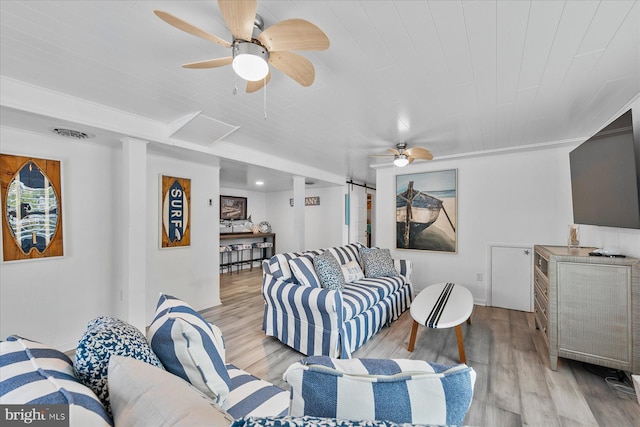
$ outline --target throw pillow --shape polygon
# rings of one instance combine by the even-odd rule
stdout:
[[[197,311],[184,302],[174,297],[161,293],[157,306],[155,317],[151,324],[147,333],[148,340],[167,370],[187,381],[211,398],[218,404],[222,404],[228,395],[231,383],[224,361],[223,347],[223,340],[219,329],[214,327],[204,320]]]
[[[389,249],[384,249],[360,247],[359,249],[364,268],[364,273],[367,278],[388,277],[398,276],[398,273],[394,266],[394,263]]]
[[[294,277],[299,284],[316,288],[320,286],[320,282],[315,270],[313,260],[314,256],[305,254],[299,257],[295,258],[289,260],[289,265]]]
[[[338,260],[332,255],[330,251],[327,251],[313,258],[313,263],[320,282],[321,287],[331,290],[342,290],[345,284],[344,277]]]
[[[406,423],[400,424],[384,420],[347,420],[331,418],[309,417],[310,416],[300,417],[289,416],[283,417],[256,417],[246,416],[235,420],[231,427],[304,427],[397,427],[416,427],[415,425]]]
[[[66,415],[71,425],[84,426],[112,426],[112,420],[100,401],[93,391],[78,381],[74,375],[72,362],[64,353],[40,343],[16,336],[9,336],[6,341],[0,342],[0,402],[4,405],[68,405]]]
[[[228,426],[233,422],[233,418],[201,392],[184,380],[168,372],[131,358],[119,356],[114,356],[110,359],[108,371],[111,403],[115,425],[120,426],[188,427],[195,426]]]
[[[79,342],[75,353],[74,370],[78,379],[84,384],[91,388],[100,399],[107,410],[111,414],[108,385],[107,381],[109,360],[112,355],[130,356],[161,368],[162,364],[147,342],[145,336],[135,327],[119,319],[103,316],[89,322],[85,331]]]
[[[398,423],[449,425],[462,425],[471,403],[476,375],[473,369],[465,365],[444,366],[419,360],[397,359],[333,359],[326,356],[312,356],[290,366],[284,374],[284,378],[291,388],[291,402],[289,416],[308,416],[363,420],[382,419]]]
[[[360,280],[364,278],[364,274],[358,262],[354,260],[342,265],[341,266],[342,273],[344,277],[346,283],[349,283]]]

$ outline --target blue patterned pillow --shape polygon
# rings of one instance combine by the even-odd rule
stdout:
[[[147,333],[147,337],[152,347],[168,371],[186,380],[203,393],[210,397],[216,403],[221,405],[228,395],[231,385],[231,381],[225,365],[224,356],[224,343],[220,330],[203,319],[198,312],[184,302],[174,297],[161,293],[156,310],[156,315]]]
[[[398,276],[398,273],[394,266],[394,263],[389,249],[384,249],[360,247],[359,250],[364,268],[364,273],[367,278],[388,277]]]
[[[74,370],[78,379],[92,390],[100,399],[111,416],[107,379],[109,360],[112,355],[128,356],[162,368],[162,364],[149,345],[144,335],[135,327],[121,320],[110,317],[98,317],[88,323],[87,329],[78,343],[75,354]]]
[[[400,424],[383,420],[349,420],[330,418],[323,418],[306,416],[302,417],[287,416],[283,417],[255,417],[248,416],[235,420],[231,427],[256,427],[260,426],[271,427],[412,427],[416,425],[405,423]],[[430,427],[425,424],[418,427]]]
[[[313,261],[314,255],[306,254],[299,257],[289,260],[289,265],[294,277],[299,284],[316,288],[320,286],[320,282],[315,270]]]
[[[475,371],[464,364],[449,366],[408,359],[335,359],[324,356],[311,356],[291,365],[284,374],[284,378],[291,388],[291,402],[289,415],[362,420],[382,419],[398,423],[453,425],[461,425],[471,404],[476,376]]]
[[[98,398],[91,389],[82,384],[75,378],[71,360],[63,353],[45,345],[16,336],[9,336],[6,341],[0,343],[0,403],[8,405],[68,405],[68,418],[74,421],[74,425],[91,426],[108,426],[113,425],[109,415]]]
[[[314,257],[313,262],[315,270],[320,282],[321,287],[331,290],[341,290],[344,288],[345,282],[341,267],[338,261],[330,251],[326,251],[321,254]]]

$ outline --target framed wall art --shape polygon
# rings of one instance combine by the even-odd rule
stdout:
[[[396,236],[397,248],[454,253],[457,253],[457,169],[437,171],[396,176]]]
[[[222,196],[221,194],[220,199],[220,220],[247,220],[247,197]]]
[[[161,209],[161,247],[164,248],[190,246],[190,179],[172,177],[163,175],[161,178],[161,198],[162,202]]]
[[[0,154],[0,181],[2,208],[3,260],[8,261],[63,256],[61,175],[60,161],[18,156],[5,154]]]

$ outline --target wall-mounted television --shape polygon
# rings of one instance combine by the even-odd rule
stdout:
[[[574,223],[581,224],[640,229],[640,142],[634,139],[632,111],[629,110],[579,146],[570,152],[571,181]]]

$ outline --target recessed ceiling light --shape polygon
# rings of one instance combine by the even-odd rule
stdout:
[[[256,181],[255,184],[259,186],[265,185],[264,184],[264,182],[262,181]]]

